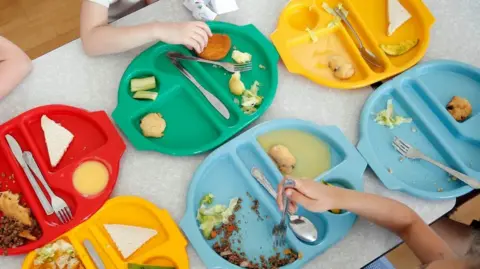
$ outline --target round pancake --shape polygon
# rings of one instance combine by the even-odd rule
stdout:
[[[229,51],[230,51],[231,45],[231,40],[229,36],[224,34],[213,34],[209,39],[207,46],[205,48],[198,56],[204,59],[216,61],[225,58]]]

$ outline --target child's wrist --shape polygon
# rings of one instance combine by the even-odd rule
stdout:
[[[152,35],[155,40],[159,41],[163,41],[162,28],[162,23],[157,21],[155,21],[152,25]]]
[[[334,198],[332,202],[332,206],[335,208],[341,209],[348,210],[350,203],[351,199],[350,190],[341,188],[339,187],[333,187],[335,188],[334,193]]]

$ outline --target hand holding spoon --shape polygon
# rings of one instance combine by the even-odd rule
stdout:
[[[316,228],[314,224],[310,220],[305,217],[293,214],[289,214],[289,221],[290,227],[294,233],[297,238],[302,241],[308,243],[312,243],[316,241],[318,237],[318,233]],[[277,195],[276,191],[267,179],[260,169],[254,167],[251,171],[252,176],[256,179],[258,183],[262,185],[273,198],[276,199]]]

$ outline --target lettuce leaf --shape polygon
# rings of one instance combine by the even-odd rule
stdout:
[[[200,207],[197,213],[197,219],[200,224],[200,229],[202,233],[205,238],[209,239],[211,233],[214,228],[223,223],[227,223],[230,216],[234,214],[234,211],[239,199],[235,198],[231,199],[228,207],[224,205],[219,204],[210,206],[213,202],[214,195],[208,194],[202,198]]]
[[[394,115],[394,112],[393,103],[392,99],[388,99],[390,100],[387,100],[387,108],[377,113],[375,120],[375,122],[381,125],[386,126],[392,129],[397,126],[406,123],[411,123],[413,119],[409,118],[406,118],[398,115]]]

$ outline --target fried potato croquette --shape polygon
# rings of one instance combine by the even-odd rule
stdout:
[[[471,115],[472,111],[472,107],[468,100],[464,98],[455,95],[447,105],[446,108],[451,115],[459,122],[463,122],[464,121]]]
[[[166,129],[166,121],[165,121],[160,113],[149,113],[141,119],[140,126],[142,132],[145,137],[149,137],[158,138],[163,137],[165,129]]]
[[[289,150],[288,148],[282,145],[276,145],[272,147],[271,147],[269,151],[268,152],[269,155],[274,161],[277,165],[279,169],[283,174],[288,175],[292,173],[294,168],[295,168],[296,163],[296,159]]]
[[[12,218],[16,220],[25,225],[30,226],[32,225],[32,221],[30,217],[30,210],[27,208],[20,205],[20,198],[18,194],[14,194],[9,191],[0,192],[0,210],[4,215]]]
[[[231,46],[231,40],[229,36],[224,34],[214,34],[209,38],[208,43],[204,50],[199,54],[197,55],[200,57],[207,60],[217,61],[222,59],[225,58],[230,50]]]

